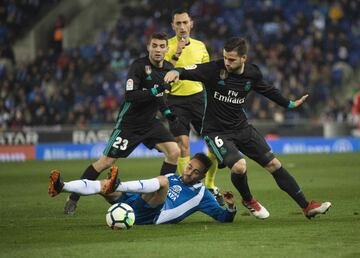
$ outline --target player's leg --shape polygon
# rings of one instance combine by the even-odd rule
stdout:
[[[312,207],[308,202],[296,181],[285,168],[283,168],[280,162],[273,154],[269,146],[263,136],[254,128],[251,125],[248,130],[252,132],[249,137],[250,140],[242,144],[242,148],[239,149],[246,155],[255,161],[262,166],[271,173],[279,187],[281,189],[287,193],[303,210],[307,217],[312,217],[320,213],[324,213],[331,207],[331,203],[327,202],[322,204],[315,203],[314,201]]]
[[[178,147],[172,134],[166,129],[162,123],[159,122],[153,125],[153,126],[146,135],[146,137],[143,142],[143,143],[147,148],[151,149],[155,147],[159,151],[164,153],[165,159],[160,170],[160,174],[163,175],[170,173],[175,173],[177,166],[177,161],[180,154],[180,151]]]
[[[117,159],[109,157],[103,156],[101,158],[88,167],[86,168],[81,177],[81,179],[96,180],[102,171],[110,167],[116,160]],[[75,192],[72,192],[68,197],[65,204],[64,209],[64,213],[69,215],[74,213],[77,207],[77,203],[80,198],[80,195]]]
[[[161,168],[160,172],[161,176],[169,173],[175,173],[177,168],[177,161],[180,154],[180,152],[178,146],[175,142],[166,142],[162,143],[159,143],[155,145],[156,149],[157,149],[164,153],[165,157],[165,159]]]
[[[135,213],[136,219],[135,224],[153,224],[156,216],[160,211],[166,199],[167,194],[169,187],[168,179],[164,176],[159,176],[153,179],[157,181],[158,188],[153,192],[139,194],[129,193],[124,194],[124,196],[115,201],[118,202],[124,202],[130,205],[133,209]]]
[[[188,135],[181,135],[176,137],[175,138],[177,143],[180,149],[180,156],[178,159],[178,168],[177,170],[180,175],[182,174],[187,164],[190,160],[190,148],[189,139]]]
[[[168,190],[169,190],[169,185],[168,178],[165,176],[160,176],[156,178],[158,180],[159,184],[159,188],[155,191],[151,193],[146,193],[142,194],[142,199],[151,207],[156,207],[164,203],[166,199]]]
[[[247,174],[247,168],[245,159],[241,157],[241,159],[235,162],[231,169],[231,180],[233,184],[242,196],[242,204],[257,218],[262,219],[267,219],[270,215],[266,208],[252,196],[248,183]],[[229,164],[226,161],[225,164]]]
[[[213,195],[221,207],[225,205],[225,201],[224,198],[219,189],[215,184],[215,177],[218,170],[218,162],[216,157],[209,149],[208,151],[208,156],[212,162],[212,166],[209,169],[206,174],[205,181],[205,185]]]
[[[168,103],[171,109],[178,117],[178,122],[174,123],[170,122],[169,125],[170,130],[173,135],[174,136],[180,150],[180,155],[177,162],[177,170],[179,174],[182,174],[186,166],[190,160],[190,145],[189,141],[190,125],[193,115],[189,106],[193,102],[190,96],[183,97],[181,96],[174,96],[168,95]]]
[[[114,129],[109,140],[101,158],[95,162],[86,169],[80,179],[86,179],[93,180],[97,179],[101,172],[108,168],[112,166],[118,158],[123,157],[127,157],[132,151],[141,141],[141,139],[132,139],[133,137],[129,133],[122,131],[118,129]],[[67,199],[64,208],[64,213],[69,215],[74,213],[77,207],[77,203],[80,197],[81,196],[73,192]],[[131,141],[131,146],[129,143],[129,138]]]
[[[242,202],[245,207],[257,218],[265,219],[265,218],[269,217],[269,213],[252,195],[248,183],[247,176],[247,172],[246,161],[239,152],[237,147],[234,142],[233,136],[229,135],[222,135],[217,133],[217,134],[204,136],[204,139],[209,147],[216,156],[219,162],[225,165],[231,169],[231,180],[236,189],[238,190],[243,200]]]
[[[79,195],[90,195],[102,193],[101,189],[107,181],[105,180],[100,181],[98,180],[90,180],[86,179],[69,181],[70,182],[64,182],[62,179],[58,170],[52,170],[50,174],[50,179],[48,191],[49,195],[53,197],[63,192],[76,193]]]
[[[327,212],[331,206],[331,202],[318,203],[314,201],[308,202],[305,196],[300,187],[293,176],[285,169],[277,158],[275,158],[263,167],[270,172],[275,180],[280,189],[287,193],[303,210],[304,213],[307,218],[312,218],[319,214],[323,214]]]
[[[143,193],[149,193],[156,192],[160,187],[160,182],[161,176],[156,178],[136,180],[132,181],[121,182],[118,176],[118,167],[114,166],[109,174],[108,179],[101,181],[101,194],[106,195],[116,191],[117,192]]]
[[[306,199],[302,191],[294,178],[289,173],[285,168],[283,168],[280,162],[277,158],[274,157],[273,159],[264,166],[265,169],[271,173],[276,182],[280,189],[287,193],[302,209],[304,209],[308,206],[309,202]]]
[[[209,150],[208,152],[208,156],[212,162],[212,166],[211,166],[206,174],[205,181],[205,186],[209,189],[213,189],[216,187],[215,184],[215,178],[218,168],[218,163],[215,155]]]
[[[215,184],[215,179],[218,169],[218,164],[216,156],[212,153],[210,149],[208,151],[208,156],[212,162],[212,166],[209,169],[206,174],[205,181],[205,185],[214,196],[218,202],[220,206],[224,206],[225,202],[223,197],[218,188]],[[191,105],[192,118],[191,123],[197,134],[201,135],[203,117],[204,113],[204,100],[203,93],[199,93],[192,96]]]
[[[136,224],[153,224],[155,216],[158,214],[165,201],[167,194],[168,188],[168,181],[167,177],[163,176],[158,176],[158,177],[146,180],[123,182],[120,184],[117,190],[131,190],[133,192],[139,192],[139,194],[133,193],[125,193],[119,198],[110,200],[113,202],[124,202],[128,204],[133,208],[136,218]],[[117,191],[112,194],[120,193]],[[141,184],[138,183],[141,181]]]

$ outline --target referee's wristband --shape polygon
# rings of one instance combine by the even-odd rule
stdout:
[[[288,108],[292,109],[295,108],[295,102],[290,100],[288,107]]]

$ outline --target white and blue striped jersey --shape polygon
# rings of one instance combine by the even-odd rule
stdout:
[[[182,182],[181,177],[174,174],[169,174],[167,175],[169,182],[169,188],[165,202],[159,214],[154,218],[154,224],[173,223],[180,222],[190,215],[198,211],[202,212],[221,222],[232,222],[236,213],[236,209],[232,210],[228,209],[224,209],[219,205],[214,197],[208,189],[200,182],[194,185],[187,185]]]

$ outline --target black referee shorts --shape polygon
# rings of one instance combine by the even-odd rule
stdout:
[[[189,96],[174,96],[169,94],[167,97],[167,102],[171,110],[178,116],[180,123],[176,124],[169,123],[170,130],[175,137],[182,135],[189,135],[191,126],[192,125],[196,133],[200,134],[202,124],[202,120],[204,112],[204,93],[200,92]]]
[[[129,129],[114,129],[103,153],[105,156],[115,158],[124,158],[130,155],[137,146],[142,142],[146,147],[150,149],[154,148],[156,144],[160,143],[169,142],[175,142],[173,135],[164,126],[160,121],[156,121],[145,130],[136,131]]]
[[[256,162],[263,167],[269,163],[274,157],[270,147],[264,138],[252,125],[248,125],[247,127],[243,128],[236,132],[231,132],[227,133],[221,132],[204,134],[203,137],[208,147],[210,148],[217,158],[219,162],[224,164],[231,169],[233,165],[245,155]]]

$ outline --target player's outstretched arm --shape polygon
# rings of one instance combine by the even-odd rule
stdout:
[[[305,101],[309,95],[307,94],[303,96],[299,99],[294,101],[294,108],[301,106]]]

